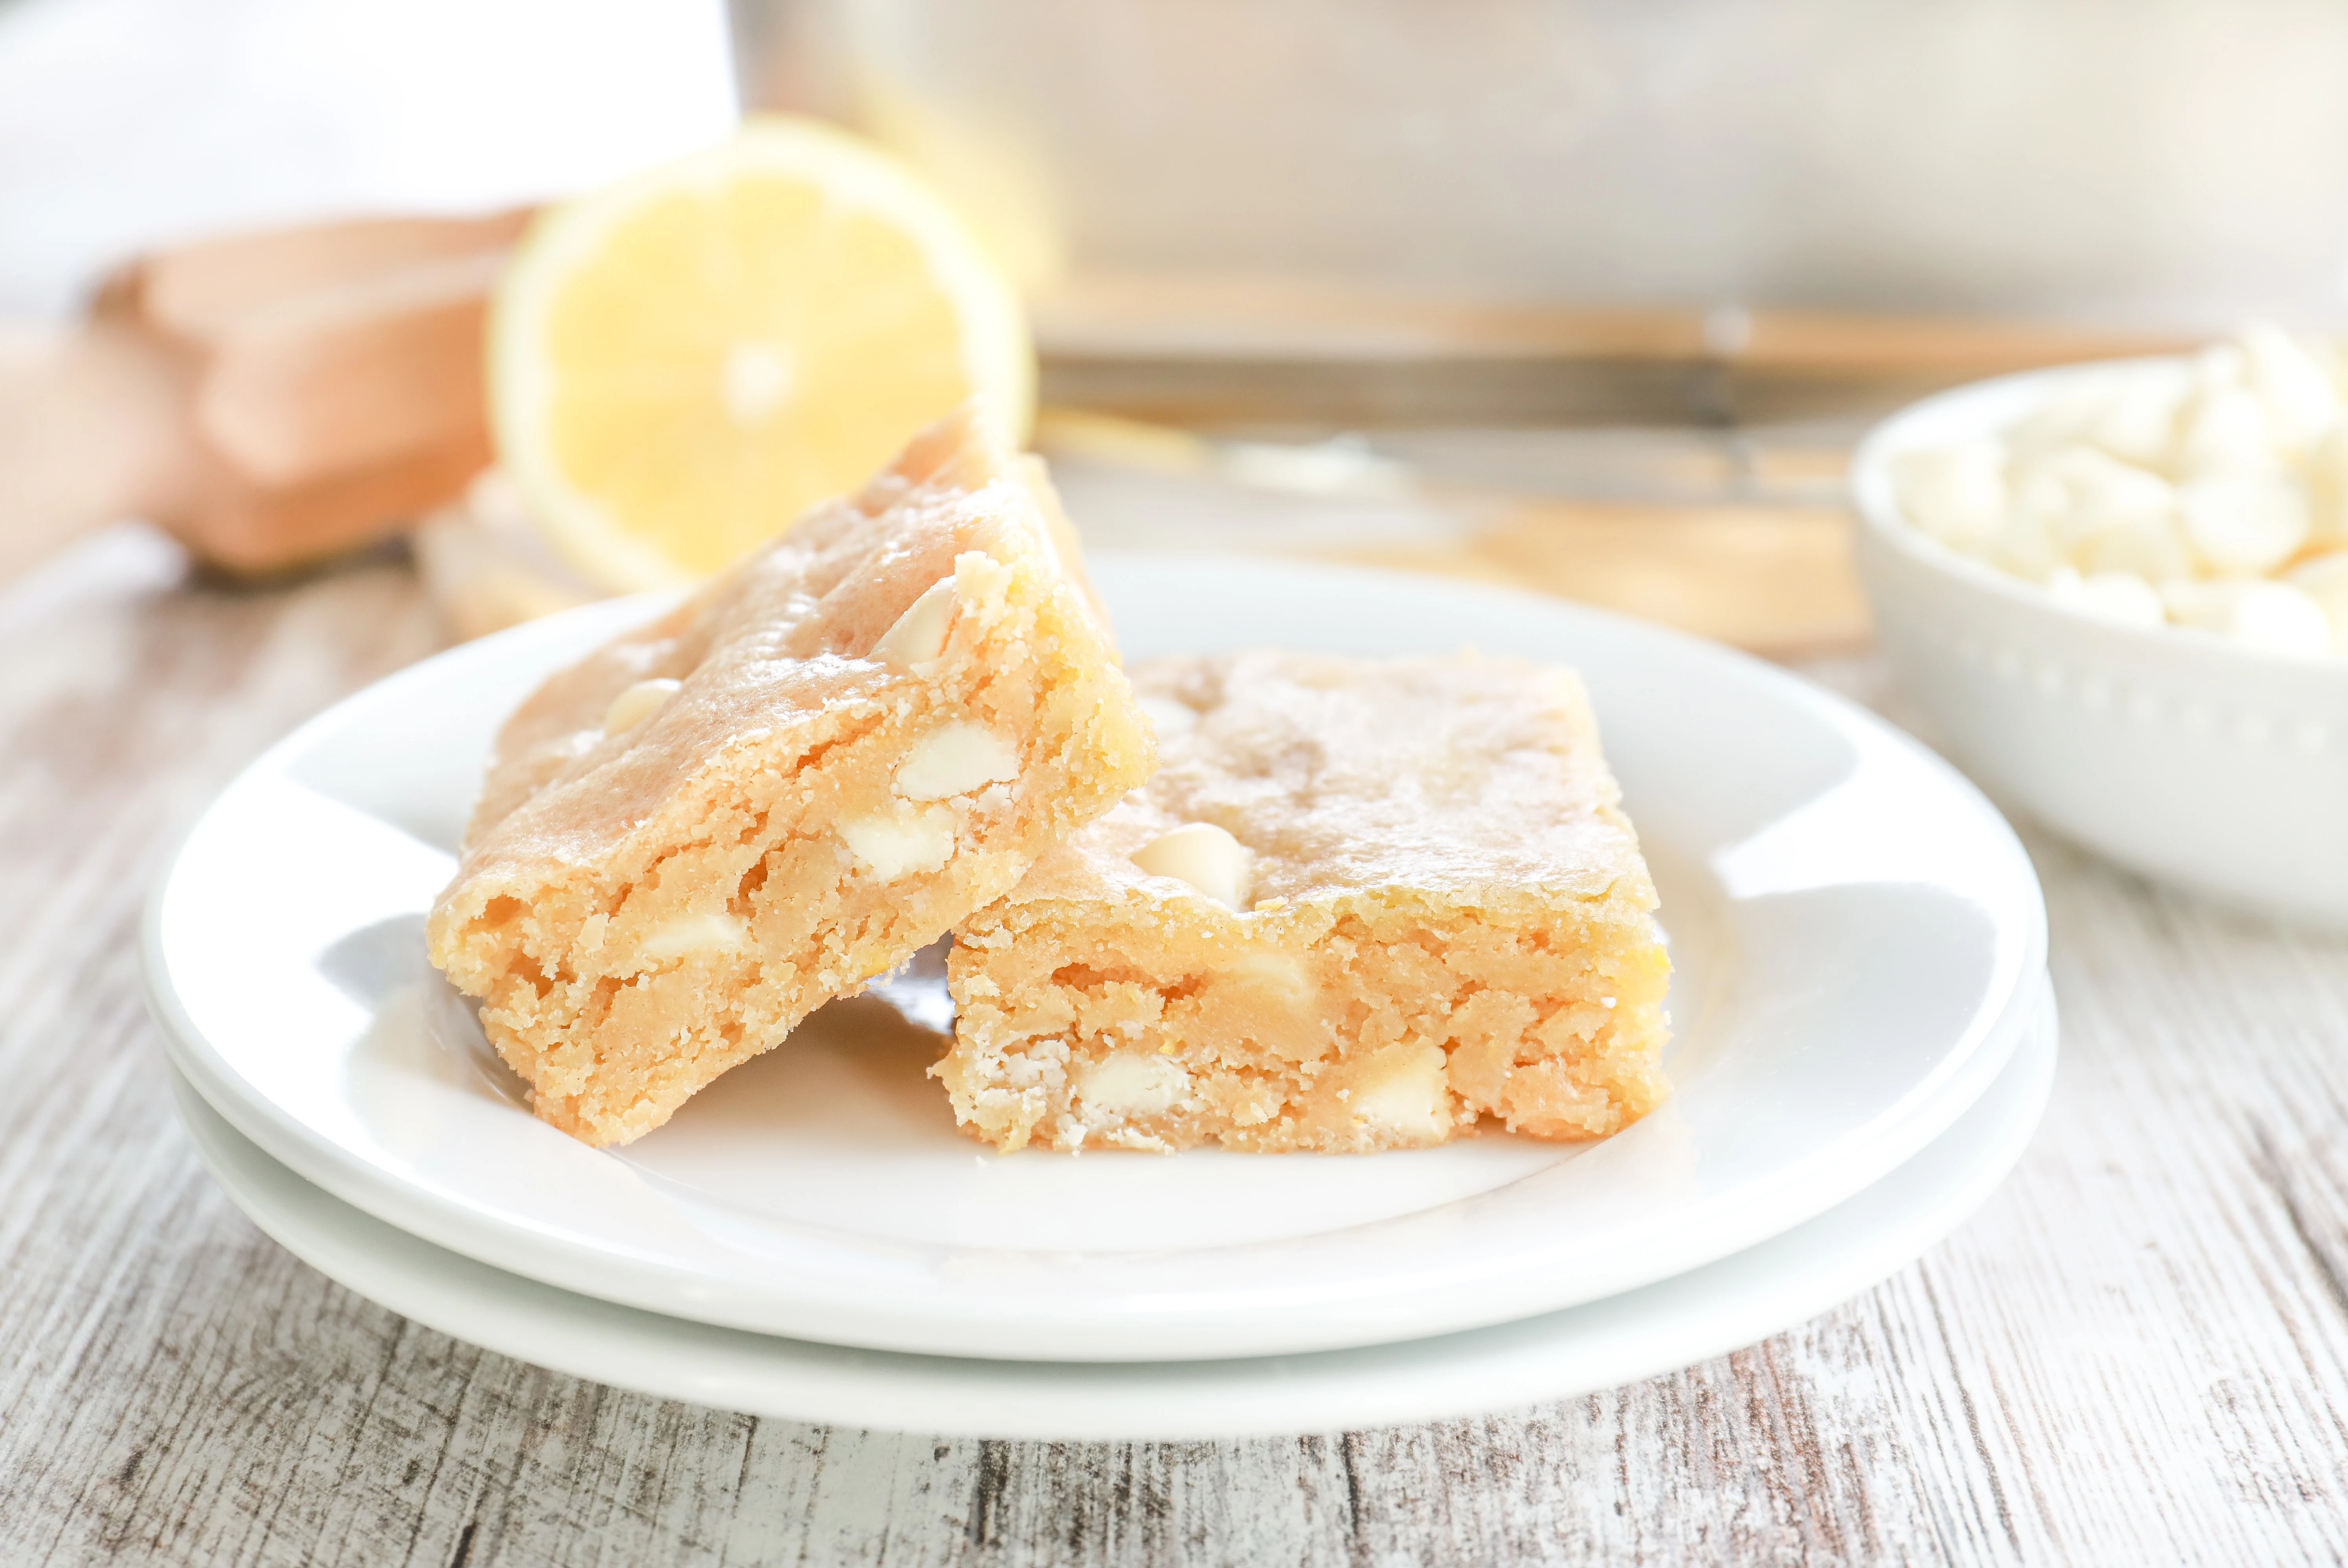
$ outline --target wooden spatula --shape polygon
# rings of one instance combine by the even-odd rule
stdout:
[[[86,322],[67,329],[15,330],[0,338],[0,581],[56,548],[83,527],[138,515],[167,527],[207,562],[242,574],[277,571],[361,545],[456,494],[489,459],[480,369],[482,320],[490,286],[528,214],[510,212],[473,219],[370,219],[252,233],[161,251],[129,266],[104,285]]]

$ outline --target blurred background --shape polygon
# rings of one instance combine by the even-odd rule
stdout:
[[[21,317],[77,311],[107,270],[153,246],[268,224],[376,211],[476,212],[577,190],[724,135],[736,112],[723,7],[684,0],[0,0],[0,310]]]
[[[1043,371],[1037,434],[1088,534],[1104,542],[1272,548],[1524,583],[1788,655],[1853,645],[1867,634],[1841,494],[1849,444],[1872,418],[1928,389],[2011,368],[2186,343],[2256,314],[2322,327],[2348,300],[2348,9],[2324,0],[0,0],[0,454],[73,447],[95,422],[117,431],[116,477],[141,469],[123,388],[59,345],[120,266],[157,248],[305,221],[388,215],[494,215],[576,191],[722,136],[743,108],[811,112],[872,136],[925,171],[1016,281],[1028,301]],[[139,511],[139,490],[17,463],[0,497],[32,560],[57,531],[28,519]],[[485,552],[467,546],[433,575],[461,634],[482,630],[585,589],[477,593]],[[412,489],[420,518],[487,456],[446,441]]]
[[[1036,283],[1313,281],[1460,303],[1774,305],[2010,314],[2225,328],[2247,303],[2282,312],[2336,308],[2348,261],[2348,186],[2313,177],[2348,131],[2348,15],[2319,0],[1477,0],[1436,6],[1399,0],[739,0],[734,13],[747,98],[802,107],[864,126],[923,161]]]

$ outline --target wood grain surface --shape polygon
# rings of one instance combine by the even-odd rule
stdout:
[[[1440,1563],[2297,1563],[2348,1559],[2348,943],[2287,934],[2155,890],[2039,835],[2030,839],[2050,896],[2065,1055],[2049,1118],[2013,1179],[1957,1234],[1875,1291],[1792,1333],[1669,1377],[1534,1410],[1399,1429],[1187,1445],[997,1443],[819,1429],[653,1400],[539,1370],[426,1331],[334,1285],[263,1237],[211,1183],[178,1129],[136,974],[135,925],[165,851],[210,794],[263,747],[340,695],[436,647],[441,634],[404,560],[391,555],[273,590],[191,582],[173,547],[126,529],[94,537],[0,603],[0,1561],[374,1564]],[[1812,672],[1899,711],[1871,658]]]

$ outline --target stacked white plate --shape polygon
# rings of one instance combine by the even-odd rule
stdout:
[[[288,738],[240,778],[195,827],[154,900],[146,933],[148,977],[193,1138],[227,1191],[274,1238],[343,1284],[433,1327],[541,1365],[665,1397],[806,1420],[1003,1437],[1168,1439],[1328,1429],[1518,1407],[1652,1376],[1748,1344],[1834,1305],[1910,1261],[1965,1215],[2011,1168],[2044,1109],[2056,1050],[2041,896],[2026,855],[1993,807],[1934,755],[1861,710],[1763,663],[1639,623],[1523,594],[1377,573],[1194,557],[1096,561],[1128,657],[1269,645],[1373,655],[1482,649],[1580,667],[1661,890],[1674,962],[1671,1103],[1612,1140],[1582,1148],[1498,1136],[1372,1157],[992,1153],[956,1132],[942,1090],[925,1078],[944,1004],[933,973],[831,1008],[624,1150],[592,1150],[544,1126],[423,953],[423,913],[448,876],[492,731],[538,679],[645,613],[643,603],[600,604],[451,651],[362,692]]]

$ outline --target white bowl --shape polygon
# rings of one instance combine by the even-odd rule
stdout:
[[[1946,547],[1906,521],[1890,479],[1891,461],[1902,452],[1992,436],[2075,379],[2107,372],[2110,366],[2080,366],[2007,377],[1955,389],[1915,404],[1873,429],[1857,452],[1851,483],[1859,515],[1859,565],[1876,611],[1881,642],[1902,683],[1945,729],[1962,763],[1991,793],[2124,866],[2235,905],[2300,923],[2348,930],[2348,661],[2265,654],[2193,629],[2129,627],[2062,607],[2044,590]]]

